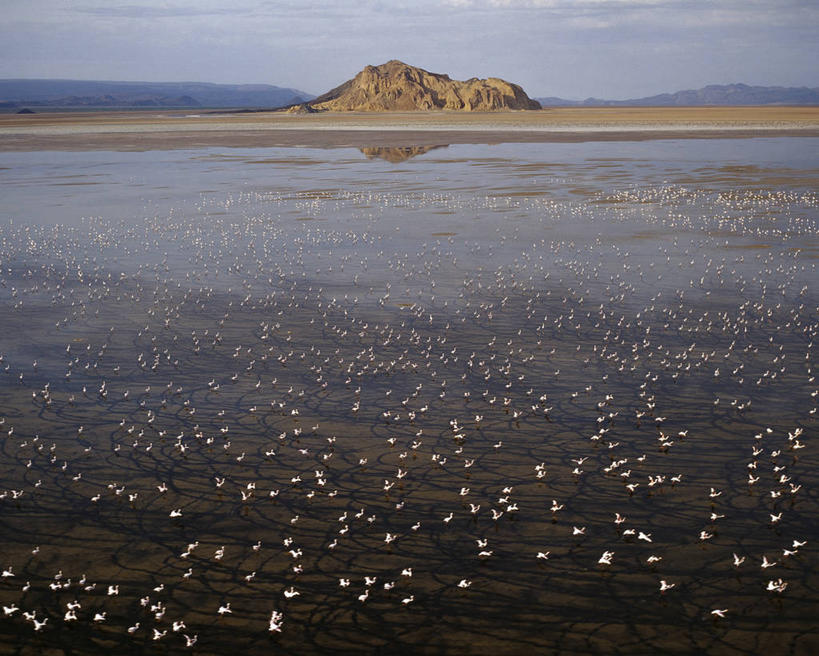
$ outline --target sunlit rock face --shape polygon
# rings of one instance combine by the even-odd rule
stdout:
[[[539,103],[529,98],[520,86],[498,78],[479,79],[475,77],[465,81],[451,80],[448,75],[432,73],[396,60],[392,60],[379,66],[367,66],[352,79],[310,102],[308,106],[321,111],[358,111],[365,112],[388,111],[413,111],[436,110],[475,111],[535,110],[541,108]]]

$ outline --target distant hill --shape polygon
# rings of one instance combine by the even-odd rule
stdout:
[[[684,106],[743,105],[819,105],[819,88],[798,87],[752,86],[741,84],[711,85],[695,90],[687,90],[641,98],[622,100],[609,100],[593,98],[578,101],[552,97],[535,98],[545,107],[568,106]]]
[[[82,108],[98,107],[115,108],[166,107],[233,108],[243,107],[266,108],[276,108],[306,101],[314,96],[298,90],[270,85],[237,85],[202,83],[85,81],[75,80],[17,79],[0,79],[0,109],[12,110],[23,107]]]
[[[352,79],[299,107],[292,108],[295,112],[314,111],[351,111],[368,112],[446,110],[471,111],[495,111],[525,109],[540,109],[540,105],[529,98],[520,86],[498,78],[479,79],[475,78],[464,81],[451,80],[448,75],[432,73],[396,60],[377,66],[367,66]]]

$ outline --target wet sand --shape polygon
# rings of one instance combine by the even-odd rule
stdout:
[[[49,113],[29,115],[0,115],[0,151],[59,150],[150,150],[214,146],[237,147],[277,147],[296,146],[343,147],[428,146],[444,144],[482,144],[702,138],[743,138],[773,136],[819,136],[819,107],[690,107],[686,108],[556,108],[533,112],[483,113],[411,113],[290,115],[278,112],[233,113],[162,111]]]

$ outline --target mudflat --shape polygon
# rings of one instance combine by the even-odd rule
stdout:
[[[215,132],[149,126],[76,131],[74,151],[0,152],[0,327],[0,607],[0,656],[131,654],[427,654],[473,656],[532,654],[695,654],[797,656],[819,653],[819,494],[816,366],[819,240],[819,137],[635,140],[662,131],[620,131],[622,141],[387,147],[372,146],[373,135],[412,135],[394,115],[364,117],[385,127],[364,129],[361,117],[343,115],[351,129],[254,129],[225,131],[225,139],[360,139],[363,148],[206,148]],[[104,137],[119,149],[145,136],[164,147],[189,134],[197,148],[140,152],[79,150]],[[413,133],[433,139],[495,134],[474,124],[469,130],[420,128]],[[505,129],[500,138],[569,132]],[[237,115],[223,121],[262,125],[265,117]],[[327,115],[293,123],[334,126]],[[513,120],[515,114],[454,120]]]
[[[693,107],[651,108],[635,107],[555,108],[536,111],[471,113],[456,112],[370,113],[328,113],[297,116],[280,112],[214,112],[158,111],[84,112],[0,115],[0,151],[53,150],[141,150],[220,146],[251,147],[298,146],[331,147],[423,146],[449,143],[559,142],[683,138],[741,138],[765,136],[819,136],[819,107]]]

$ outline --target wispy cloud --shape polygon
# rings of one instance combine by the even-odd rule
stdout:
[[[596,30],[633,25],[655,26],[664,32],[674,32],[685,28],[714,30],[740,26],[754,26],[761,27],[819,25],[819,3],[811,0],[440,0],[441,5],[463,12],[493,12],[500,16],[511,15],[515,12],[528,14],[533,21],[540,17],[550,22],[544,28],[568,28],[582,30]]]
[[[525,9],[557,9],[571,11],[583,10],[592,7],[620,8],[654,6],[672,4],[681,4],[681,0],[442,0],[443,4],[465,8]]]
[[[819,43],[814,36],[819,20],[819,0],[230,0],[0,0],[4,9],[0,29],[0,77],[72,77],[106,79],[190,79],[231,82],[267,82],[321,92],[354,75],[364,64],[376,64],[395,58],[461,79],[494,75],[521,83],[529,93],[573,97],[633,97],[718,82],[744,81],[756,84],[819,85]]]
[[[127,5],[105,4],[96,6],[90,5],[77,6],[70,9],[76,13],[104,17],[149,19],[201,16],[221,16],[243,14],[249,13],[250,10],[240,8],[208,7],[201,4],[191,5],[181,5],[173,6],[165,4],[161,5]]]

